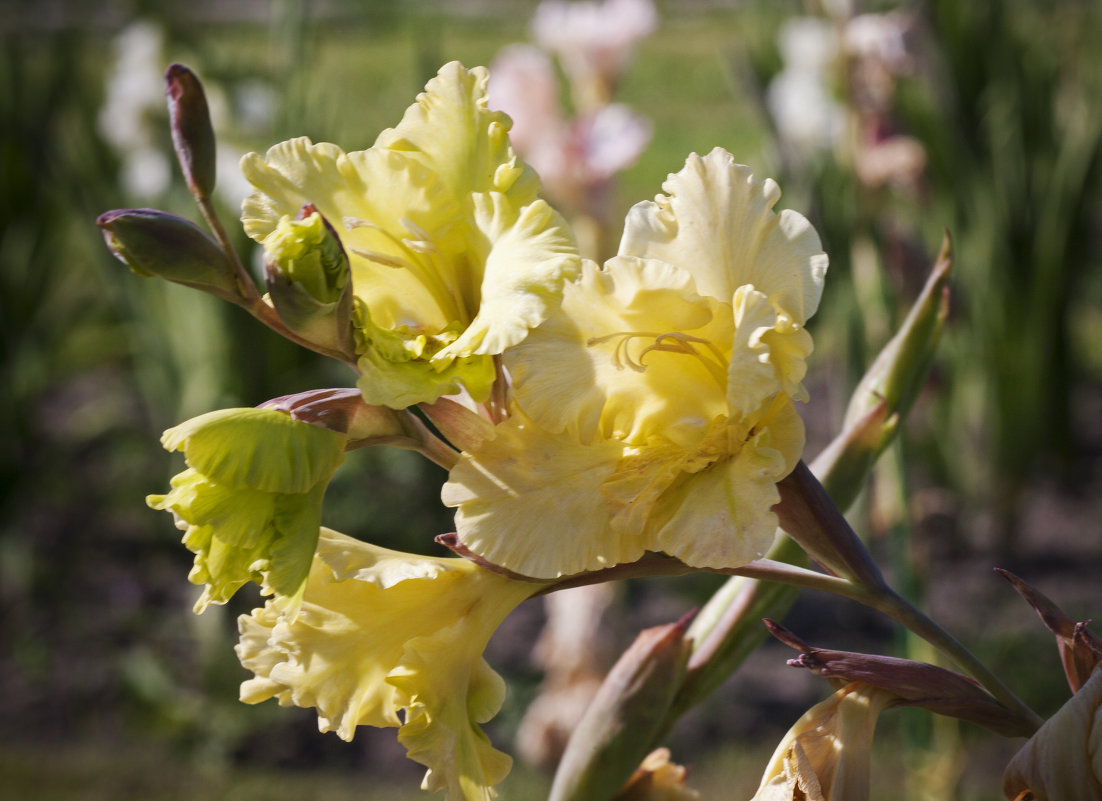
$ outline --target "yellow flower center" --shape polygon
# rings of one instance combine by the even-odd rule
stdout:
[[[461,296],[444,279],[454,272],[454,265],[449,264],[431,235],[411,220],[402,217],[399,222],[410,236],[400,237],[383,227],[364,219],[346,216],[343,221],[349,229],[368,228],[381,234],[405,254],[405,259],[363,248],[350,248],[352,252],[377,264],[411,271],[418,281],[429,289],[448,319],[466,324],[472,319]]]
[[[618,369],[630,369],[636,372],[643,372],[647,369],[643,361],[649,353],[658,352],[681,354],[696,358],[712,377],[722,391],[726,391],[728,360],[714,343],[707,339],[680,332],[655,333],[651,332],[618,332],[587,340],[587,346],[591,347],[617,339],[613,354],[613,365]],[[653,340],[634,356],[630,353],[629,344],[634,339]]]

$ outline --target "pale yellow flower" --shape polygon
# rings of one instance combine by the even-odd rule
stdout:
[[[601,268],[587,261],[578,281],[565,287],[562,307],[524,341],[506,353],[505,361],[514,381],[515,412],[480,449],[463,455],[444,490],[445,503],[457,507],[456,526],[462,544],[479,556],[523,575],[551,578],[636,560],[649,550],[665,552],[697,567],[736,567],[759,557],[771,543],[777,522],[770,509],[779,499],[775,483],[789,473],[801,456],[805,432],[791,401],[805,397],[802,381],[812,340],[803,326],[818,305],[826,264],[816,233],[802,216],[790,211],[772,212],[780,192],[772,181],[760,182],[719,148],[706,157],[691,156],[685,168],[663,184],[667,194],[630,211],[619,255]]]
[[[496,715],[505,695],[505,684],[481,656],[493,631],[515,606],[538,590],[538,585],[510,580],[463,559],[421,557],[380,548],[323,528],[300,611],[293,619],[271,604],[240,618],[241,641],[236,649],[242,664],[256,676],[242,684],[241,699],[250,704],[277,697],[281,705],[317,708],[320,731],[333,731],[350,741],[357,726],[395,726],[410,758],[428,767],[422,789],[446,791],[449,801],[492,799],[493,788],[509,771],[512,759],[493,748],[478,725]]]
[[[148,496],[147,503],[154,509],[170,511],[185,534],[182,542],[196,554],[189,581],[206,586],[195,610],[201,612],[211,603],[225,603],[241,586],[250,581],[260,584],[263,594],[275,594],[275,605],[293,610],[304,589],[320,523],[322,501],[331,476],[344,459],[345,435],[295,420],[285,412],[272,409],[241,408],[216,411],[196,417],[165,432],[161,440],[166,449],[183,451],[189,468],[172,479],[172,488],[167,494]]]
[[[481,67],[469,70],[454,62],[444,66],[395,129],[383,131],[371,149],[346,153],[335,145],[297,138],[272,147],[264,157],[252,153],[242,160],[242,170],[257,189],[243,203],[243,226],[260,243],[310,203],[334,226],[349,257],[357,309],[359,386],[367,403],[401,408],[465,389],[478,400],[485,400],[496,375],[492,357],[518,342],[559,303],[563,282],[577,274],[578,256],[570,231],[560,216],[538,197],[539,179],[515,155],[508,140],[509,118],[486,107],[487,71]]]
[[[784,737],[773,754],[753,801],[867,801],[869,793],[870,750],[879,713],[900,699],[891,692],[855,682],[845,686],[829,698],[808,710]]]

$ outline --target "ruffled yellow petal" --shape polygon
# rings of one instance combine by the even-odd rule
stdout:
[[[330,477],[343,460],[345,436],[293,420],[288,414],[270,409],[229,409],[202,415],[167,431],[162,440],[167,449],[184,451],[189,468],[172,479],[172,489],[166,495],[152,495],[146,500],[152,508],[172,512],[184,534],[183,542],[196,556],[189,580],[206,586],[195,607],[199,613],[211,603],[225,603],[244,583],[256,582],[264,594],[275,594],[278,608],[294,611],[304,589],[320,525],[321,505]]]
[[[456,341],[439,352],[433,360],[438,363],[473,354],[498,354],[524,339],[530,329],[540,324],[560,304],[564,283],[576,279],[580,265],[576,244],[564,219],[544,201],[537,200],[522,208],[515,207],[504,194],[495,192],[473,195],[474,223],[482,238],[473,240],[472,272],[479,272],[481,295],[477,315]]]
[[[464,545],[486,559],[527,577],[550,578],[635,560],[644,553],[638,538],[619,539],[611,536],[601,483],[614,472],[623,447],[612,441],[583,446],[567,434],[547,432],[519,414],[496,428],[495,437],[473,454],[464,454],[441,491],[444,504],[456,507],[455,525]]]
[[[243,222],[247,234],[262,243],[286,216],[294,217],[302,206],[311,202],[337,231],[351,263],[354,293],[377,326],[388,330],[406,326],[436,334],[470,313],[457,302],[463,296],[455,291],[464,277],[456,255],[462,252],[462,208],[456,200],[443,192],[437,177],[424,166],[402,153],[378,150],[345,153],[332,143],[313,144],[304,137],[274,145],[264,157],[250,153],[241,162],[246,178],[258,188],[243,202]]]
[[[780,500],[775,484],[792,470],[802,453],[804,442],[803,424],[787,395],[779,394],[757,424],[758,430],[747,438],[742,432],[730,431],[732,456],[709,465],[699,472],[683,475],[679,484],[656,502],[650,524],[657,549],[675,556],[690,565],[700,567],[720,567],[745,564],[762,556],[772,544],[778,519],[770,508]]]
[[[410,152],[441,177],[448,192],[455,196],[463,193],[492,191],[508,193],[512,204],[522,206],[535,200],[539,192],[539,182],[534,172],[517,157],[507,138],[512,122],[503,112],[489,110],[487,106],[488,71],[481,66],[466,70],[456,61],[443,66],[409,108],[398,127],[381,132],[374,146]]]
[[[534,174],[517,159],[508,142],[508,117],[486,109],[486,71],[465,69],[454,63],[445,66],[395,129],[384,131],[370,150],[345,153],[337,146],[297,138],[271,148],[265,157],[246,155],[241,168],[257,189],[243,204],[243,222],[249,235],[263,243],[280,222],[311,202],[334,227],[349,258],[355,300],[361,389],[368,404],[401,408],[464,390],[480,402],[488,398],[492,365],[488,358],[517,343],[558,305],[564,281],[572,280],[578,269],[577,249],[566,222],[537,197],[539,186]]]
[[[518,416],[499,428],[498,436],[464,455],[445,489],[445,503],[459,507],[456,525],[460,541],[476,555],[524,575],[548,578],[635,560],[647,550],[663,551],[697,567],[734,568],[759,557],[770,545],[777,522],[770,508],[780,499],[775,485],[796,465],[804,444],[803,427],[791,403],[806,396],[801,383],[812,341],[802,325],[818,303],[826,262],[815,233],[800,215],[771,211],[780,195],[772,181],[758,182],[721,150],[703,159],[695,156],[664,185],[670,195],[634,207],[619,254],[602,268],[586,262],[577,281],[564,287],[561,307],[505,355]]]
[[[806,400],[807,394],[801,382],[806,372],[805,360],[812,350],[811,337],[803,327],[796,324],[783,312],[778,312],[762,292],[747,284],[736,291],[733,302],[734,310],[735,340],[728,374],[727,401],[733,412],[752,412],[780,389],[795,400]]]
[[[805,323],[818,306],[827,265],[816,231],[802,215],[787,209],[778,214],[772,211],[781,194],[773,180],[755,181],[749,168],[735,163],[731,155],[718,147],[703,158],[693,153],[680,173],[672,174],[662,186],[667,194],[637,205],[629,211],[619,254],[658,259],[680,266],[692,272],[699,292],[729,303],[737,288],[749,284],[765,294],[770,303],[789,314],[799,325]]]
[[[730,308],[697,295],[689,273],[662,262],[620,258],[612,260],[602,269],[587,261],[578,282],[565,286],[562,308],[506,355],[506,363],[513,376],[517,403],[542,426],[552,431],[569,430],[585,443],[597,436],[640,445],[656,434],[689,445],[700,440],[714,417],[725,412],[724,384],[731,333],[708,323],[730,321]]]
[[[242,685],[242,700],[253,703],[275,697],[283,705],[318,708],[319,728],[350,740],[358,725],[399,726],[399,736],[412,758],[428,766],[426,789],[446,789],[449,801],[487,799],[508,770],[509,758],[493,749],[477,725],[494,716],[504,697],[504,684],[480,656],[492,632],[516,605],[539,589],[537,585],[512,581],[465,560],[422,557],[388,551],[322,528],[317,555],[299,614],[293,620],[270,605],[240,618],[241,640],[237,649],[242,664],[256,675]]]

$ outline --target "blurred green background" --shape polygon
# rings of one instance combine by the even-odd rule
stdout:
[[[360,150],[393,123],[444,61],[488,65],[505,44],[527,40],[534,2],[297,1],[36,3],[0,1],[0,388],[0,783],[12,797],[47,799],[212,798],[413,798],[422,769],[404,759],[391,731],[363,731],[352,745],[316,732],[314,712],[240,705],[236,685],[246,676],[233,655],[234,621],[256,598],[191,615],[196,590],[185,579],[191,560],[167,517],[143,506],[181,466],[157,445],[161,430],[198,413],[353,380],[342,369],[280,340],[237,310],[186,289],[133,276],[109,255],[93,220],[108,209],[149,205],[198,219],[173,162],[162,96],[162,70],[174,60],[190,65],[206,83],[222,148],[223,221],[235,221],[233,163],[242,154],[300,134]],[[785,190],[781,204],[811,216],[832,259],[828,287],[817,319],[807,418],[811,455],[838,429],[848,392],[915,296],[947,227],[957,250],[952,315],[929,386],[853,517],[901,586],[1003,673],[1013,688],[1046,716],[1067,699],[1054,648],[1030,611],[989,570],[998,563],[1038,585],[1078,619],[1102,613],[1102,201],[1099,158],[1102,133],[1102,6],[1092,1],[869,3],[860,10],[907,14],[909,61],[873,106],[878,143],[898,133],[920,146],[919,169],[878,183],[866,171],[870,80],[838,57],[826,65],[821,87],[846,116],[848,131],[828,146],[801,152],[786,141],[766,88],[788,66],[777,36],[794,17],[827,17],[815,3],[749,1],[659,3],[660,29],[641,44],[616,97],[653,121],[653,140],[637,164],[619,177],[619,211],[654,195],[689,152],[724,147]],[[750,797],[776,740],[827,689],[798,671],[777,673],[785,651],[767,645],[704,711],[693,712],[671,737],[675,760],[693,765],[690,781],[706,799]],[[327,495],[327,524],[387,546],[433,553],[432,536],[451,527],[437,497],[442,474],[412,454],[379,450],[354,454]],[[997,799],[1002,764],[1017,745],[916,714],[888,713],[873,778],[911,798]],[[795,607],[788,624],[818,646],[919,654],[884,623],[850,604],[811,598]],[[490,645],[489,658],[510,679],[510,701],[488,730],[504,750],[540,679],[528,655],[543,615],[537,603],[520,608]],[[622,647],[640,627],[673,620],[706,598],[716,581],[699,579],[629,585],[607,638]],[[502,790],[504,798],[540,798],[547,778],[520,763]],[[240,253],[252,251],[236,229]]]

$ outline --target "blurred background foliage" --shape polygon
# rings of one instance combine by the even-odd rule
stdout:
[[[6,424],[0,454],[0,785],[44,799],[210,798],[410,798],[420,769],[404,760],[391,732],[358,734],[353,746],[316,733],[313,712],[238,705],[233,621],[255,598],[191,616],[196,590],[184,580],[191,559],[166,518],[143,507],[143,496],[163,490],[180,463],[156,447],[161,430],[200,412],[352,380],[340,369],[279,339],[237,310],[186,289],[132,276],[108,254],[93,220],[107,209],[147,205],[198,218],[173,163],[161,90],[163,69],[174,60],[189,64],[205,81],[220,138],[222,219],[233,221],[242,192],[233,167],[239,155],[300,134],[351,149],[367,148],[445,60],[487,65],[504,45],[526,39],[534,2],[331,0],[40,2],[0,1],[0,413]],[[821,64],[821,86],[842,115],[839,136],[802,151],[787,136],[768,87],[790,65],[778,36],[795,17],[839,27],[829,5],[751,0],[659,3],[660,28],[640,46],[617,97],[651,119],[654,138],[638,163],[619,177],[619,210],[655,194],[688,153],[723,146],[785,189],[782,205],[807,212],[823,236],[832,266],[816,334],[808,420],[811,453],[837,429],[850,387],[916,295],[945,229],[952,230],[957,257],[951,322],[931,381],[900,445],[885,457],[855,518],[900,581],[990,662],[1007,670],[1012,686],[1046,715],[1065,699],[1050,642],[1022,603],[989,576],[993,563],[1018,571],[1081,618],[1102,612],[1102,357],[1101,6],[1091,0],[869,3],[860,10],[907,14],[909,64],[891,75],[886,99],[850,55],[835,53]],[[674,758],[696,766],[691,781],[708,798],[752,793],[773,742],[824,689],[797,672],[775,679],[780,652],[766,647],[705,711],[694,711],[673,736]],[[384,545],[429,552],[450,523],[438,500],[439,472],[409,453],[378,450],[353,454],[327,497],[327,524]],[[996,798],[1001,762],[1014,746],[903,712],[886,725],[882,755],[909,776],[908,798]],[[489,657],[510,679],[510,701],[490,730],[504,748],[541,678],[527,655],[542,619],[539,606],[525,605],[504,625]],[[855,650],[891,648],[890,628],[854,606],[813,599],[796,606],[793,627],[816,644]],[[642,626],[672,620],[705,598],[715,582],[679,580],[630,586],[607,636],[622,645]],[[919,145],[919,167],[878,181],[867,173],[869,148],[898,134]],[[538,797],[547,778],[520,765],[502,792],[510,798]],[[890,746],[902,738],[911,746],[904,760]],[[239,252],[253,252],[238,230]]]

